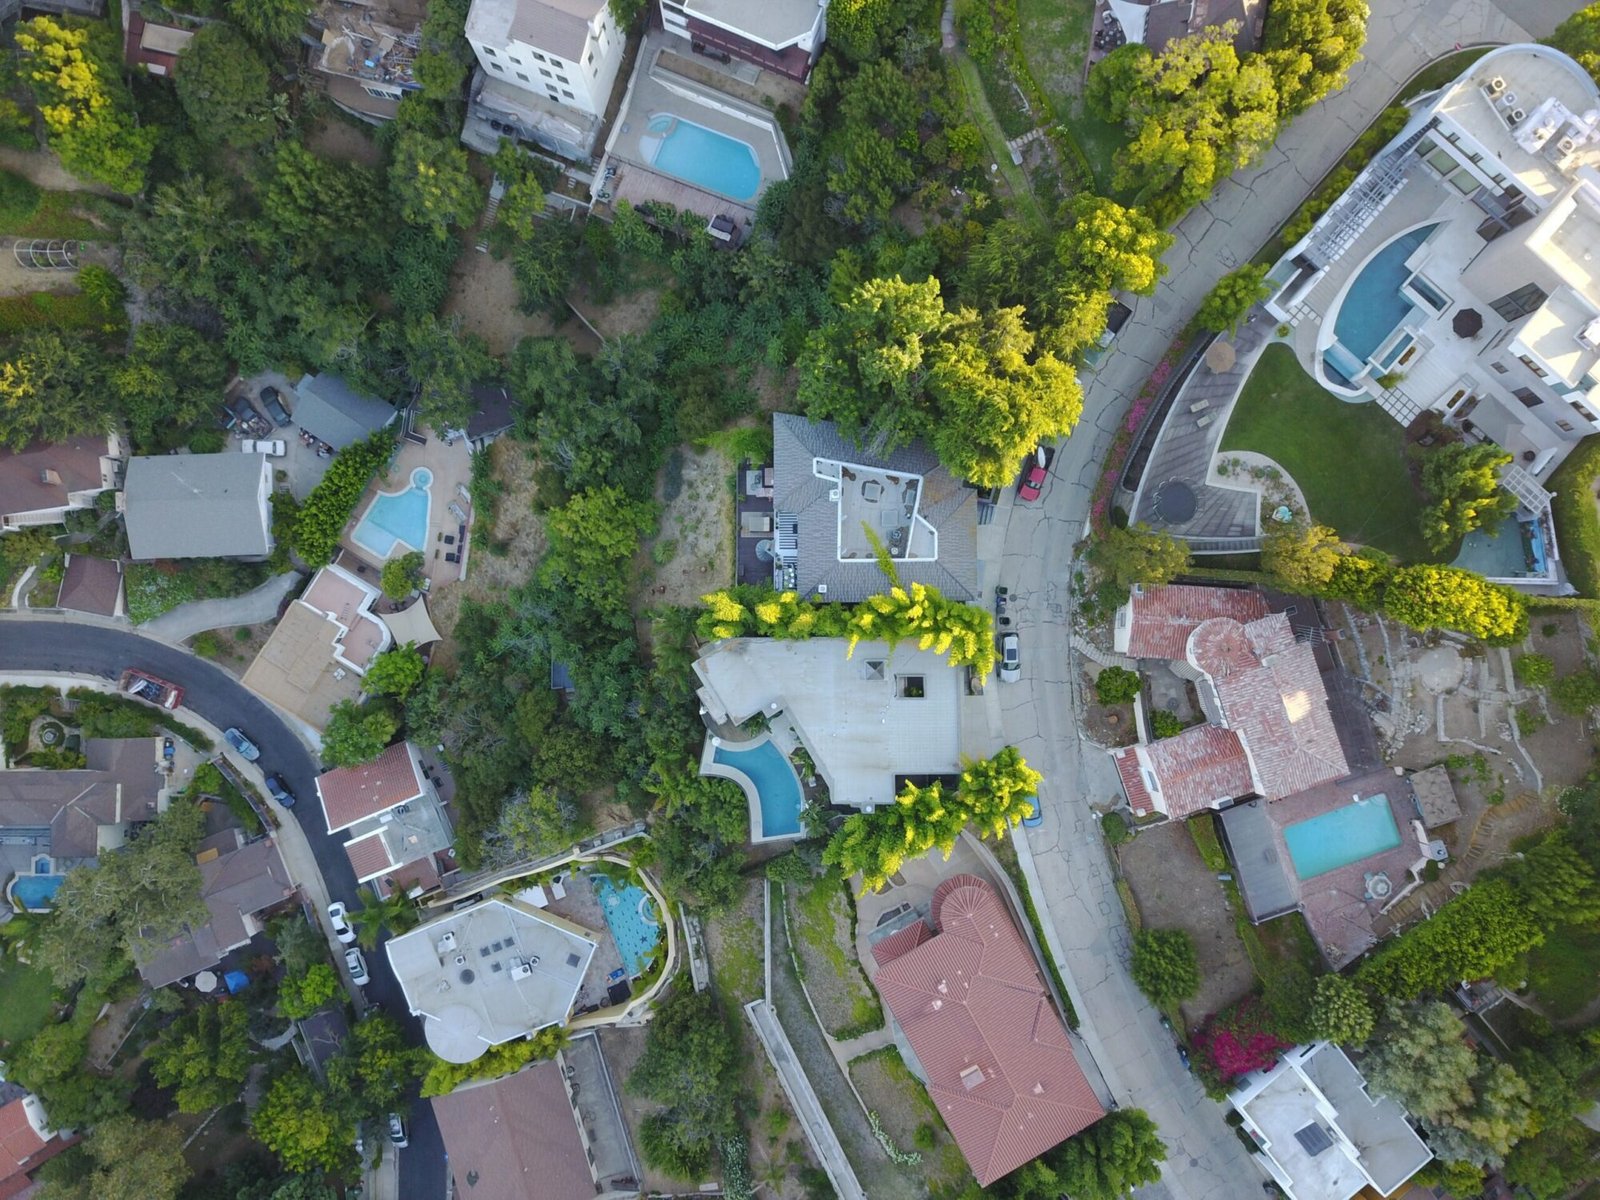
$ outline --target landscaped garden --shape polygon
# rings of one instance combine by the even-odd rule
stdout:
[[[0,1046],[12,1045],[31,1036],[44,1026],[52,1013],[54,988],[48,973],[20,962],[9,952],[0,962],[0,995],[5,996],[5,1004],[0,1007]]]
[[[1422,502],[1406,464],[1401,426],[1374,403],[1347,403],[1324,390],[1301,368],[1289,346],[1269,345],[1251,374],[1229,420],[1220,451],[1255,451],[1278,462],[1300,487],[1314,521],[1334,527],[1345,540],[1378,548],[1407,562],[1436,561],[1423,540],[1418,515]]]

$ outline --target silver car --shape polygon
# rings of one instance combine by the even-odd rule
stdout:
[[[350,947],[345,952],[345,961],[353,983],[358,987],[364,987],[371,981],[364,958],[358,948]]]
[[[998,674],[1001,681],[1009,683],[1020,681],[1020,636],[1014,632],[1008,632],[1002,635],[1000,643],[1000,665]]]

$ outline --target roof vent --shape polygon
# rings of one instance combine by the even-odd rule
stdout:
[[[62,478],[58,471],[51,468],[44,468],[40,474],[40,480],[42,484],[55,486],[62,484]]]
[[[1520,123],[1526,118],[1526,114],[1524,110],[1520,108],[1510,109],[1509,116],[1510,123],[1514,125]]]
[[[1508,110],[1516,107],[1518,102],[1518,98],[1515,92],[1506,91],[1499,98],[1503,106]]]
[[[969,1066],[960,1073],[959,1077],[966,1090],[970,1091],[984,1082],[984,1074],[980,1065],[974,1064]]]
[[[531,977],[532,973],[532,966],[526,962],[519,961],[513,967],[511,973],[511,979],[516,980],[525,979]]]
[[[1556,148],[1559,155],[1564,156],[1574,153],[1578,147],[1578,143],[1573,137],[1562,137],[1556,141]]]
[[[1294,1135],[1296,1140],[1309,1156],[1316,1157],[1333,1146],[1333,1142],[1327,1131],[1320,1124],[1311,1123],[1297,1131]]]

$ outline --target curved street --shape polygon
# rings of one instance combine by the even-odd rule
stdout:
[[[0,674],[22,671],[116,679],[129,667],[143,668],[186,689],[185,706],[219,728],[238,726],[261,748],[260,768],[281,774],[299,803],[292,811],[306,837],[330,895],[352,902],[358,894],[355,877],[342,847],[342,838],[328,835],[314,789],[319,766],[300,738],[262,701],[224,670],[183,650],[128,630],[67,620],[20,617],[0,618]],[[415,1104],[408,1120],[411,1146],[400,1152],[400,1200],[438,1200],[446,1188],[444,1148],[429,1104]],[[365,997],[401,1022],[414,1044],[421,1044],[420,1026],[411,1015],[380,943],[375,951],[365,952],[372,980],[364,990]]]

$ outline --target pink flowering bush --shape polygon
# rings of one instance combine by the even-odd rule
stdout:
[[[1259,998],[1251,996],[1213,1016],[1194,1036],[1192,1047],[1192,1061],[1198,1076],[1211,1094],[1223,1093],[1231,1081],[1245,1074],[1271,1066],[1283,1051],[1294,1044],[1273,1032],[1271,1015]]]
[[[1132,403],[1106,454],[1104,470],[1094,489],[1091,508],[1091,525],[1097,535],[1107,527],[1112,500],[1135,436],[1170,378],[1187,343],[1186,337],[1180,335],[1157,365]]]

